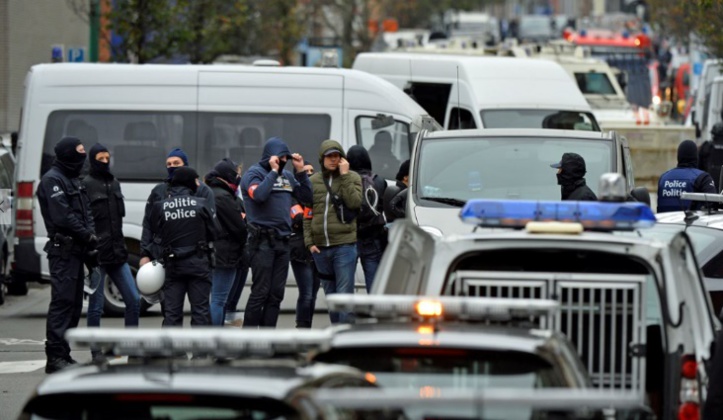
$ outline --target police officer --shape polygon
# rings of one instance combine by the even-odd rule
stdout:
[[[216,236],[216,225],[209,201],[196,195],[199,186],[198,175],[194,169],[187,167],[180,167],[175,170],[167,191],[168,198],[155,203],[152,209],[150,221],[152,233],[160,239],[166,277],[163,289],[164,298],[163,327],[183,326],[183,308],[186,294],[191,305],[192,318],[191,326],[211,325],[209,306],[209,297],[211,290],[211,276],[213,253],[212,243]]]
[[[122,220],[125,215],[125,208],[120,183],[110,171],[110,154],[107,148],[98,142],[90,150],[89,156],[90,168],[89,175],[84,178],[82,182],[87,191],[97,235],[99,239],[98,252],[98,260],[101,270],[101,280],[97,290],[89,298],[87,314],[87,326],[92,327],[99,327],[104,304],[103,286],[105,275],[112,281],[121,293],[125,307],[125,327],[135,327],[139,325],[140,297],[133,275],[127,262],[128,253],[122,228]],[[101,361],[105,358],[98,350],[91,348],[91,353],[94,361]]]
[[[260,163],[251,166],[242,178],[241,188],[247,217],[249,259],[252,272],[252,289],[244,315],[243,327],[275,327],[278,319],[280,304],[283,299],[290,260],[290,250],[288,242],[292,232],[290,212],[292,205],[292,197],[302,203],[311,203],[313,198],[309,178],[304,169],[304,161],[300,154],[291,154],[286,144],[279,138],[274,137],[266,141]],[[293,172],[283,169],[288,160],[292,160]]]
[[[681,200],[680,195],[684,192],[699,192],[716,194],[716,189],[713,180],[708,173],[697,168],[698,164],[698,150],[696,144],[691,140],[685,140],[678,146],[677,157],[678,163],[677,167],[665,172],[660,178],[658,183],[657,208],[657,213],[685,210],[689,208],[691,203],[687,200]]]
[[[715,124],[711,130],[711,140],[703,143],[700,148],[699,153],[699,164],[698,168],[709,173],[716,185],[716,191],[721,191],[722,186],[720,184],[721,167],[723,164],[723,120]],[[723,118],[722,112],[721,118]]]
[[[168,176],[165,181],[156,185],[151,192],[146,203],[143,221],[143,227],[141,239],[141,257],[140,264],[141,266],[151,261],[160,259],[162,252],[160,245],[160,238],[155,237],[151,234],[150,223],[150,214],[154,204],[155,203],[166,198],[170,182],[177,168],[189,165],[188,157],[183,150],[179,148],[174,148],[168,155],[166,161],[166,165]],[[201,183],[196,191],[195,196],[204,198],[209,206],[213,214],[215,214],[215,207],[213,193],[209,187]]]
[[[74,137],[64,137],[55,146],[55,159],[50,170],[43,175],[36,193],[48,235],[49,240],[44,249],[47,253],[51,278],[51,299],[47,316],[45,349],[47,358],[46,373],[52,373],[75,363],[70,354],[70,348],[64,337],[67,329],[77,327],[81,315],[83,295],[84,257],[95,251],[98,241],[96,236],[88,198],[79,178],[86,156],[84,147],[79,139]]]

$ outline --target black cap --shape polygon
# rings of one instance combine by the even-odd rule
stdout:
[[[409,176],[410,168],[410,160],[408,159],[401,164],[397,174],[396,175],[395,179],[398,181],[402,181],[405,176]]]

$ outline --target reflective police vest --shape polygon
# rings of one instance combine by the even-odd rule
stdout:
[[[695,168],[674,168],[661,176],[658,185],[658,197],[657,210],[659,213],[664,212],[681,211],[689,208],[690,204],[690,200],[680,200],[681,193],[686,192],[694,192],[694,184],[697,178],[705,172]]]

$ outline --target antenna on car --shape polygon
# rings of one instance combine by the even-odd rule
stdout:
[[[458,104],[457,109],[458,129],[461,129],[461,121],[460,94],[459,73],[459,66],[456,66],[456,72],[457,94]]]

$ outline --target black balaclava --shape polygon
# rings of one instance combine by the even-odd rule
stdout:
[[[113,177],[109,170],[110,164],[96,160],[97,154],[104,152],[110,152],[103,144],[97,143],[90,149],[89,155],[90,167],[90,173],[95,175],[108,176]]]
[[[698,164],[698,150],[697,146],[695,142],[691,140],[685,140],[679,144],[677,153],[678,167],[688,168],[697,168]]]
[[[219,178],[227,182],[231,189],[235,192],[238,187],[238,175],[236,170],[237,166],[233,161],[228,158],[224,158],[216,164],[210,174],[214,177]]]
[[[584,159],[579,154],[573,153],[564,153],[560,162],[560,167],[562,168],[562,172],[557,175],[558,185],[565,186],[570,186],[582,179],[586,173],[586,167]]]
[[[182,186],[188,188],[195,194],[198,187],[197,183],[198,173],[192,168],[183,166],[181,167],[177,167],[170,182],[170,186]]]
[[[86,158],[86,153],[79,153],[76,149],[77,146],[81,144],[81,140],[75,137],[63,137],[55,146],[55,155],[56,157],[53,165],[57,167],[69,178],[77,178],[80,174]]]

